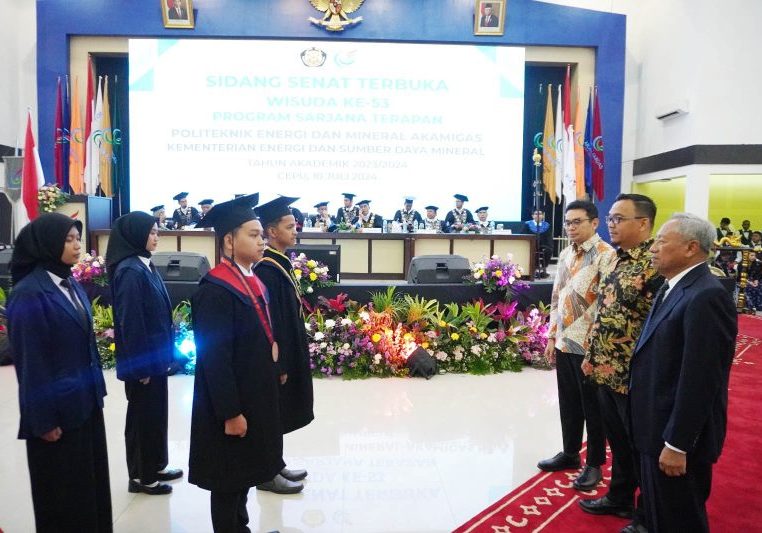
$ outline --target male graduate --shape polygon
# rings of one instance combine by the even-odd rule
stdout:
[[[335,219],[337,224],[344,222],[350,225],[354,225],[357,221],[359,214],[359,208],[353,205],[353,199],[356,195],[352,193],[342,193],[344,197],[344,205],[338,211]]]
[[[187,226],[193,225],[198,223],[200,219],[199,211],[194,207],[188,205],[188,192],[180,192],[172,198],[177,201],[180,206],[174,210],[172,218],[175,222],[177,229],[182,229]]]
[[[430,205],[425,207],[426,211],[426,216],[423,220],[426,230],[434,230],[438,233],[442,233],[446,232],[446,227],[445,223],[438,218],[437,214],[438,210],[438,206]]]
[[[411,232],[418,227],[418,226],[422,221],[422,217],[413,207],[414,198],[409,196],[404,199],[404,208],[395,212],[393,220],[402,224],[404,230]]]
[[[214,201],[213,199],[204,199],[199,202],[200,210],[200,219],[203,219],[205,216],[211,209],[213,205]]]
[[[263,259],[256,264],[255,273],[267,287],[270,300],[271,316],[279,349],[280,411],[284,434],[306,426],[314,419],[313,404],[313,388],[305,323],[301,302],[301,292],[286,250],[295,245],[297,236],[296,221],[288,206],[299,198],[281,196],[255,209],[263,226],[267,244]],[[256,486],[260,490],[280,492],[281,487],[277,478],[281,477],[294,482],[302,481],[307,475],[307,470],[291,470],[284,467],[275,480]]]
[[[471,212],[463,207],[464,202],[468,201],[468,197],[461,194],[455,194],[455,208],[448,212],[445,222],[449,232],[460,232],[468,225],[474,223],[474,219]]]
[[[220,263],[205,276],[192,300],[194,334],[197,358],[191,426],[188,481],[211,492],[211,512],[214,532],[248,531],[247,497],[250,487],[272,480],[285,466],[282,457],[283,432],[279,407],[278,345],[275,338],[266,288],[250,269],[263,256],[264,248],[262,228],[252,209],[258,200],[258,193],[218,204],[213,207],[199,225],[203,227],[213,227],[217,235],[221,256]]]
[[[358,223],[361,228],[383,228],[383,218],[379,215],[372,213],[369,207],[370,200],[361,200],[358,204],[360,211],[359,219]]]

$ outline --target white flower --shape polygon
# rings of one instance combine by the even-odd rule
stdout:
[[[382,359],[382,355],[380,353],[376,353],[374,357],[374,363],[379,365]]]
[[[313,293],[314,291],[313,286],[312,288],[311,286],[307,288],[306,292],[309,293]]]
[[[305,322],[305,329],[308,331],[312,330],[311,329],[311,324],[309,322]]]
[[[363,311],[360,313],[359,314],[360,318],[364,321],[368,321],[370,318],[369,312]]]
[[[446,360],[447,356],[447,354],[446,353],[442,351],[438,351],[435,355],[435,358],[441,361],[442,361]]]
[[[475,345],[471,347],[471,352],[476,355],[480,355],[481,353],[481,348],[477,345]]]
[[[347,326],[352,324],[352,320],[351,320],[347,318],[343,318],[340,323],[344,326]]]
[[[322,342],[320,345],[321,350],[322,349],[325,349],[327,347],[327,343],[326,342]]]
[[[491,343],[492,343],[496,342],[497,338],[495,333],[490,333],[487,338],[487,341]]]
[[[347,350],[350,348],[350,347],[349,343],[345,343],[342,345],[342,349]]]
[[[92,263],[92,267],[97,268],[101,267],[100,266],[100,263],[97,261],[93,261]]]
[[[492,260],[500,260],[500,259],[499,255],[496,254],[491,257]]]
[[[332,319],[327,319],[324,324],[327,329],[332,329],[336,324],[336,322]]]
[[[462,360],[463,356],[462,352],[458,351],[456,351],[455,354],[455,360],[458,361]]]
[[[324,339],[325,335],[321,332],[319,331],[315,333],[314,338],[314,339],[319,341],[320,340]]]
[[[484,270],[485,266],[484,263],[475,263],[473,267],[473,271]]]

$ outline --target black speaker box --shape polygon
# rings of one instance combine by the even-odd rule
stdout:
[[[468,275],[471,271],[468,259],[462,256],[454,255],[428,255],[424,256],[416,256],[411,261],[408,272],[408,283],[421,284],[452,283],[462,283],[464,277]]]
[[[157,271],[165,282],[198,282],[210,269],[210,265],[208,259],[203,254],[192,252],[158,252],[153,254],[152,259]]]

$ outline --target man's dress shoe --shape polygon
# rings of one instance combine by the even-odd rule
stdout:
[[[133,493],[143,493],[149,495],[164,495],[172,493],[172,486],[162,483],[151,486],[142,484],[134,480],[129,480],[128,488],[128,492]]]
[[[574,456],[570,456],[562,452],[560,452],[552,458],[540,461],[537,465],[539,469],[547,472],[551,472],[572,469],[578,469],[581,465],[579,455]]]
[[[591,514],[602,515],[613,515],[618,517],[631,519],[633,512],[633,505],[620,504],[610,501],[606,495],[597,499],[579,500],[579,504],[582,510]]]
[[[259,490],[273,492],[279,494],[295,494],[301,492],[305,488],[303,484],[290,481],[278,473],[273,480],[258,485],[255,487]]]
[[[307,477],[308,473],[305,469],[297,469],[291,470],[287,468],[283,468],[279,474],[290,481],[295,482],[301,481]]]
[[[584,468],[578,477],[573,481],[573,488],[582,491],[590,491],[594,489],[602,479],[602,475],[600,467],[594,467],[587,465]]]
[[[156,477],[158,481],[170,481],[178,479],[183,477],[183,469],[167,469],[157,473]]]

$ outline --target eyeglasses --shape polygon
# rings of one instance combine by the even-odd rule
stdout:
[[[563,220],[563,226],[567,228],[580,226],[584,221],[589,221],[593,219],[587,218],[583,219]]]
[[[612,225],[619,225],[623,221],[642,219],[649,218],[641,216],[630,217],[626,217],[619,215],[615,215],[611,216],[606,216],[605,219],[606,223]]]

